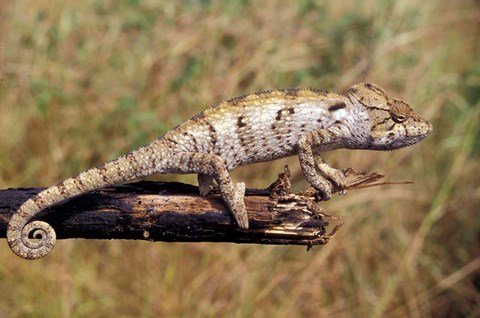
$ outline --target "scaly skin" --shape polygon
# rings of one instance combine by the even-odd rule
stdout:
[[[320,152],[341,148],[379,150],[392,150],[411,145],[425,138],[432,130],[430,123],[414,112],[407,103],[390,97],[384,90],[374,84],[364,83],[351,87],[345,96],[314,89],[289,89],[260,92],[222,102],[198,114],[148,145],[112,161],[82,173],[76,177],[68,179],[44,190],[21,205],[11,219],[7,231],[7,239],[11,248],[17,255],[29,259],[35,259],[47,255],[55,245],[55,233],[49,224],[41,221],[30,222],[39,212],[50,206],[92,190],[159,173],[198,173],[200,195],[207,195],[214,186],[218,185],[222,197],[240,228],[248,229],[248,219],[243,199],[245,188],[244,183],[234,184],[229,175],[229,171],[239,166],[276,159],[297,154],[305,177],[326,201],[330,198],[333,185],[344,187],[344,177],[342,172],[329,166],[320,156]],[[29,235],[36,237],[37,241],[29,240]]]

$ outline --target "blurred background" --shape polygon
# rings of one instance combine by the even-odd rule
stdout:
[[[37,261],[24,261],[11,253],[5,240],[0,241],[0,317],[139,317],[480,317],[480,170],[480,2],[472,0],[398,1],[140,1],[76,1],[70,0],[36,1],[0,1],[0,188],[48,186],[143,145],[212,104],[231,97],[265,89],[292,87],[313,87],[343,92],[352,84],[367,80],[380,85],[394,96],[407,101],[434,125],[433,134],[418,145],[393,152],[337,151],[326,154],[326,161],[334,167],[383,172],[390,181],[415,180],[414,185],[395,185],[352,191],[321,205],[327,211],[344,218],[345,224],[330,243],[307,252],[304,247],[199,243],[195,244],[73,240],[59,241],[50,256]],[[307,187],[295,157],[241,168],[232,173],[235,180],[245,181],[248,187],[267,187],[287,163],[292,171],[295,191]],[[151,178],[196,183],[194,176],[171,176]]]

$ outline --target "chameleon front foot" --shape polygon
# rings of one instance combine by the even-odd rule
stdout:
[[[324,159],[317,160],[317,167],[321,175],[322,176],[318,176],[318,181],[314,184],[312,184],[317,191],[317,199],[325,201],[330,200],[331,196],[334,189],[341,190],[341,193],[345,194],[346,182],[346,178],[342,170],[336,169],[331,167],[322,160]]]
[[[330,200],[333,192],[338,192],[343,195],[346,194],[346,181],[345,177],[342,172],[341,179],[337,179],[338,183],[328,179],[320,177],[316,182],[311,184],[315,190],[315,196],[317,200],[322,201],[326,201]]]
[[[326,163],[322,157],[318,157],[316,161],[316,166],[322,176],[330,181],[335,186],[340,189],[342,189],[346,187],[346,178],[342,170],[333,168]]]

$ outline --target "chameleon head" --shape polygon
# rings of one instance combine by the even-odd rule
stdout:
[[[387,92],[378,86],[370,83],[361,83],[350,88],[348,92],[348,96],[354,104],[360,104],[365,108],[368,115],[369,128],[370,130],[366,148],[373,150],[392,150],[408,146],[417,143],[429,135],[432,130],[432,126],[429,122],[414,111],[406,102],[390,97]]]

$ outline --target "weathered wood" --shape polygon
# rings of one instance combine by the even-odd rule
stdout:
[[[327,243],[341,224],[341,221],[327,234],[326,227],[331,221],[339,219],[327,214],[316,206],[315,192],[311,189],[299,194],[290,194],[290,182],[288,178],[288,167],[267,190],[247,190],[245,200],[250,222],[250,230],[238,230],[217,192],[204,198],[199,196],[197,187],[181,183],[147,182],[138,182],[96,190],[47,209],[37,217],[47,222],[55,229],[58,239],[78,238],[95,239],[137,239],[154,241],[225,242],[268,244],[318,245]],[[0,190],[0,237],[5,237],[7,225],[11,216],[24,201],[42,190],[38,188]],[[375,173],[359,173],[350,169],[345,171],[347,178],[348,190],[374,184],[382,175]]]

